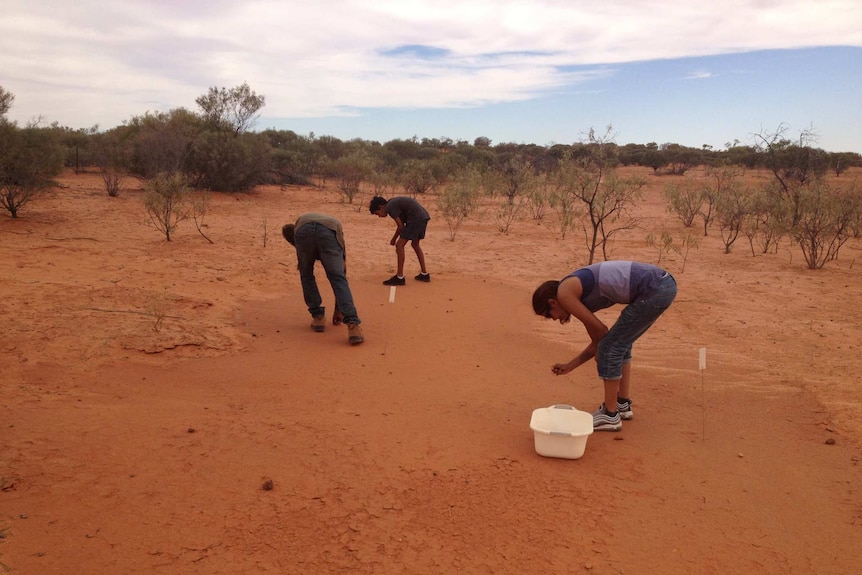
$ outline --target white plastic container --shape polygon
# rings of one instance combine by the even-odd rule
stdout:
[[[534,433],[535,449],[538,454],[547,457],[571,459],[579,459],[584,453],[588,437],[593,433],[593,414],[578,410],[570,405],[558,404],[545,408],[535,409],[532,414],[530,426]]]

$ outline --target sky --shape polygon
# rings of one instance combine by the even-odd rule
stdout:
[[[195,99],[211,89],[246,84],[266,101],[254,129],[292,130],[298,134],[384,142],[415,137],[473,141],[480,136],[498,143],[550,145],[582,142],[592,128],[620,144],[675,143],[693,147],[754,144],[758,135],[781,133],[792,140],[811,132],[815,145],[829,151],[862,152],[862,0],[605,0],[601,2],[576,0],[147,0],[0,0],[0,87],[16,96],[7,118],[22,125],[35,120],[74,128],[112,129],[136,116],[179,108],[198,111]]]

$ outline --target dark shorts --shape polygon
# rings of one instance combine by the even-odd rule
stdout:
[[[412,221],[406,224],[402,232],[400,237],[405,240],[412,241],[424,239],[427,226],[429,220]]]

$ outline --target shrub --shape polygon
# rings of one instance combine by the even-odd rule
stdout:
[[[462,222],[476,210],[481,191],[482,176],[476,168],[468,168],[456,175],[453,182],[442,191],[438,197],[437,202],[438,207],[449,228],[450,240],[453,241]]]
[[[165,235],[166,241],[171,241],[171,235],[179,223],[190,216],[186,206],[188,193],[188,189],[183,175],[176,174],[160,174],[147,184],[144,199],[144,204],[151,224]]]
[[[20,129],[13,123],[0,119],[0,205],[9,212],[12,218],[17,218],[20,210],[36,199],[53,184],[52,179],[60,173],[63,167],[64,154],[53,130],[31,127]]]

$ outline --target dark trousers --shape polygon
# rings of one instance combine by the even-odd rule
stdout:
[[[305,302],[311,315],[315,317],[325,314],[325,308],[321,306],[322,300],[314,274],[315,261],[321,262],[334,294],[337,308],[343,313],[345,323],[354,324],[360,323],[344,269],[344,252],[337,240],[335,232],[323,225],[313,222],[304,225],[295,231],[295,246],[298,258],[301,283]]]

